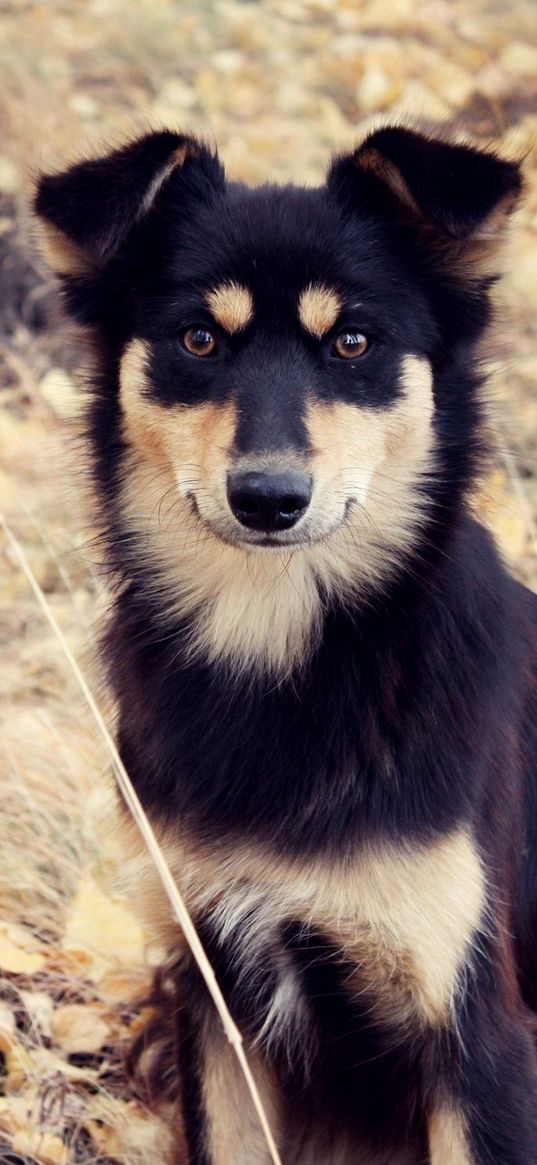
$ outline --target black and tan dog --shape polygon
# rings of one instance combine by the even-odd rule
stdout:
[[[104,652],[118,705],[121,753],[160,837],[245,1038],[286,1165],[534,1165],[537,1160],[537,1064],[531,1034],[532,1007],[537,1004],[537,696],[537,600],[507,575],[487,534],[469,515],[467,499],[485,450],[477,348],[491,315],[489,293],[502,232],[522,186],[517,164],[394,126],[374,132],[352,155],[336,158],[321,188],[250,188],[227,182],[217,157],[199,141],[170,132],[153,133],[105,157],[41,179],[36,202],[70,315],[92,330],[97,365],[87,417],[94,481],[109,562],[119,582]],[[185,1128],[191,1165],[265,1165],[268,1153],[233,1057],[161,899],[149,864],[133,839],[129,870],[139,875],[140,895],[168,943],[181,995],[180,1053]]]

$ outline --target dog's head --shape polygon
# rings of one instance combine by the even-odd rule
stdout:
[[[36,202],[52,264],[63,279],[68,309],[81,323],[94,325],[101,361],[92,420],[97,473],[129,574],[140,570],[165,599],[167,612],[200,614],[195,640],[215,655],[262,656],[275,668],[287,667],[302,656],[331,594],[342,600],[381,586],[424,542],[433,522],[440,528],[472,477],[478,405],[470,358],[488,317],[487,291],[501,228],[521,189],[518,165],[466,146],[450,144],[395,126],[375,131],[352,155],[336,158],[321,188],[267,187],[252,189],[227,181],[217,157],[199,141],[169,132],[151,134],[108,156],[41,179]]]

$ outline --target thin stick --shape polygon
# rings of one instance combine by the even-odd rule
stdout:
[[[173,878],[158,841],[119,754],[116,746],[85,678],[72,652],[44,594],[17,539],[0,510],[0,525],[17,557],[34,595],[62,648],[111,756],[118,786],[146,844],[170,903],[220,1017],[227,1037],[233,1047],[241,1068],[268,1146],[273,1165],[282,1165],[261,1098],[243,1048],[242,1037],[230,1014],[213,971],[186,906]]]

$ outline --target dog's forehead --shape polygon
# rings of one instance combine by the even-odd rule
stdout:
[[[276,299],[291,297],[298,308],[302,303],[302,314],[318,315],[322,299],[325,316],[333,315],[336,301],[356,284],[356,278],[376,281],[379,266],[378,241],[367,220],[354,219],[351,224],[324,188],[262,187],[254,190],[231,184],[217,205],[198,208],[189,222],[184,224],[174,265],[179,280],[187,276],[217,310],[230,317],[245,318],[251,314],[251,304],[274,307]]]

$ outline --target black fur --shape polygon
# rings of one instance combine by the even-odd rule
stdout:
[[[489,262],[482,264],[489,220],[514,204],[522,186],[517,164],[395,127],[377,131],[350,157],[335,159],[325,186],[312,190],[226,184],[220,163],[203,145],[172,133],[153,134],[107,158],[41,181],[36,212],[82,249],[87,271],[63,276],[66,308],[81,324],[92,326],[98,364],[87,421],[95,486],[110,562],[119,584],[103,651],[118,707],[121,754],[151,818],[212,846],[227,841],[271,848],[277,861],[339,860],[372,845],[392,842],[418,848],[463,828],[472,836],[486,872],[488,919],[482,918],[452,1026],[402,1031],[376,1019],[369,994],[351,999],[346,986],[349,969],[332,938],[293,917],[257,951],[258,966],[239,967],[233,935],[222,942],[209,917],[198,922],[235,1016],[252,1042],[268,1014],[278,983],[278,951],[285,951],[305,1001],[316,1048],[311,1072],[276,1048],[271,1057],[295,1116],[281,1151],[300,1155],[297,1112],[303,1129],[319,1124],[319,1165],[329,1161],[333,1130],[387,1161],[461,1163],[428,1157],[427,1122],[438,1096],[446,1094],[463,1117],[472,1165],[533,1165],[537,1157],[537,1071],[528,1006],[537,1008],[537,599],[508,576],[490,537],[469,514],[467,500],[485,453],[477,344],[491,318]],[[311,455],[305,408],[307,399],[389,411],[402,396],[401,359],[409,354],[428,360],[434,375],[434,470],[414,484],[421,517],[416,535],[387,574],[351,602],[323,595],[322,634],[302,663],[283,676],[190,654],[190,616],[164,619],[143,537],[125,533],[118,495],[127,457],[118,382],[120,358],[133,337],[150,343],[146,393],[158,411],[234,401],[238,412],[232,459],[290,451]],[[201,1034],[210,1030],[201,988],[192,972],[179,971],[179,981],[194,998],[182,1035],[185,1121],[192,1165],[233,1165],[209,1155],[203,1122]],[[178,339],[191,325],[215,329],[203,293],[229,280],[249,287],[255,303],[254,319],[230,337],[217,329],[219,348],[212,359],[187,354]],[[319,282],[337,290],[343,304],[336,331],[364,330],[372,345],[361,362],[334,357],[334,328],[321,342],[300,328],[295,305],[303,288]],[[169,171],[148,205],[154,179],[177,149],[186,150],[185,164]]]

